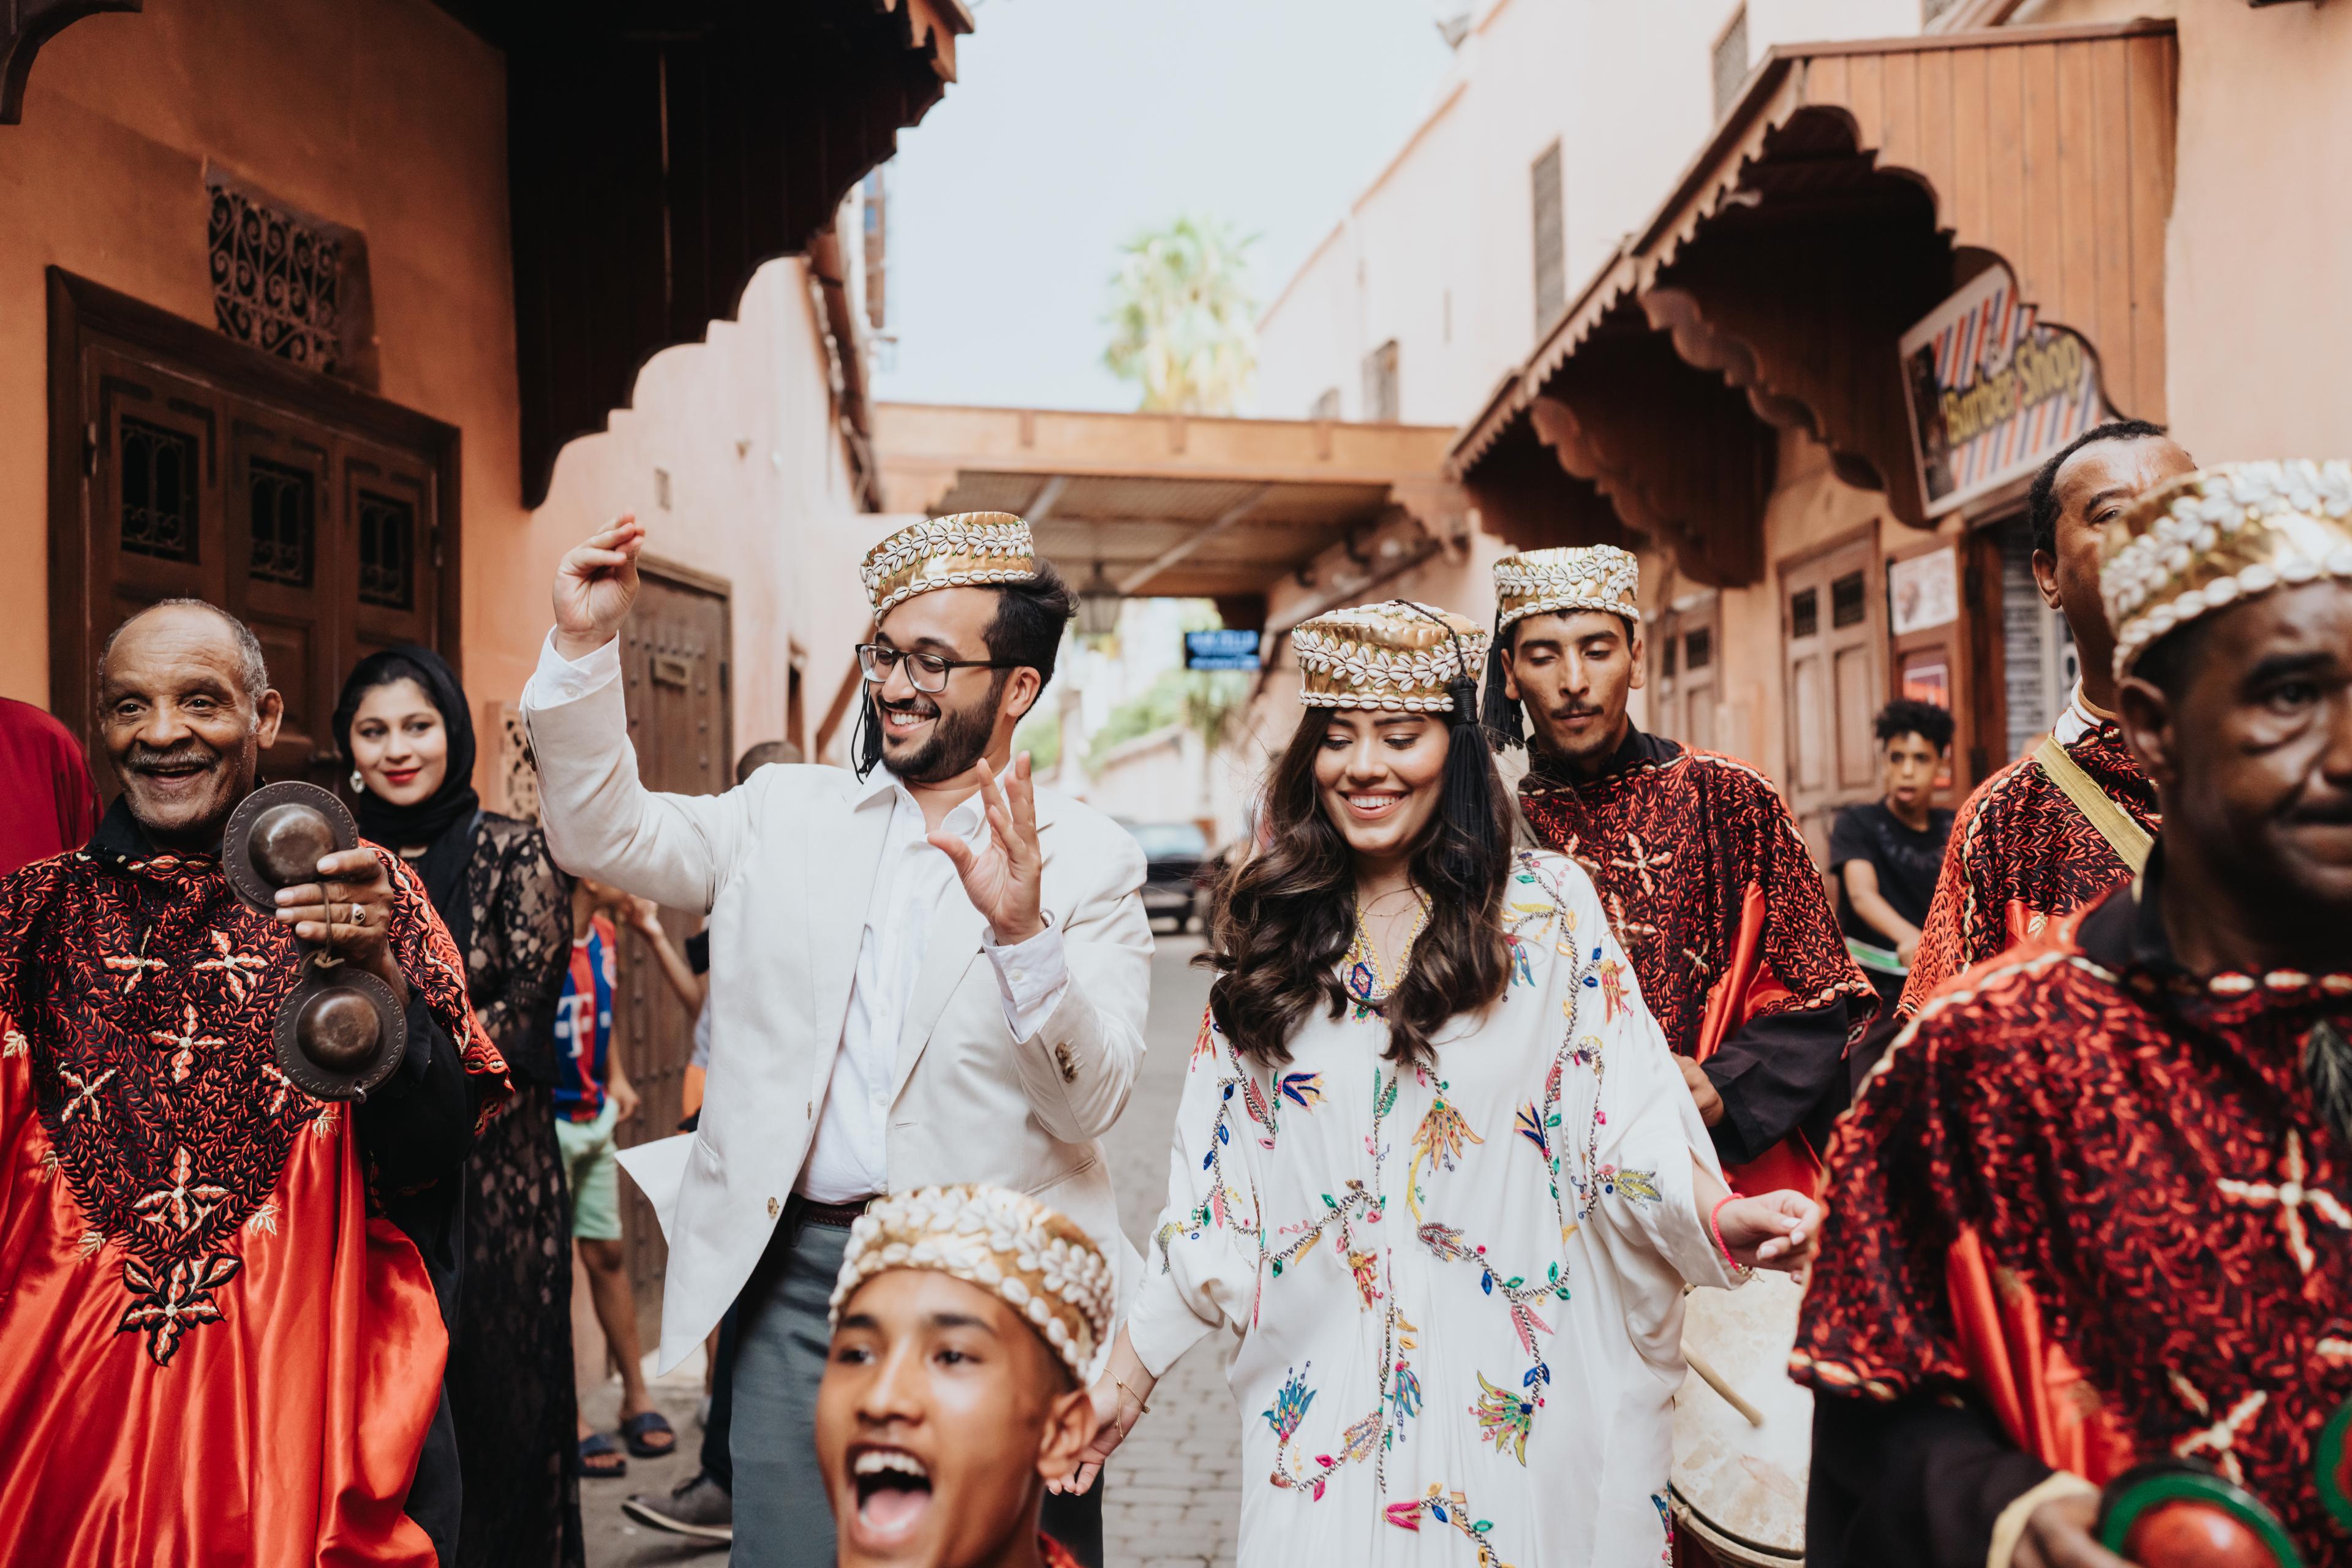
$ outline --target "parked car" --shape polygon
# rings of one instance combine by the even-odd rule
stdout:
[[[1202,872],[1210,856],[1210,845],[1198,825],[1190,822],[1138,823],[1122,819],[1121,824],[1137,840],[1147,857],[1148,868],[1142,896],[1148,917],[1173,917],[1179,932],[1189,930],[1197,911]]]

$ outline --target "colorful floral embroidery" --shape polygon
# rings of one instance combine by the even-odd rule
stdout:
[[[1439,1093],[1419,1124],[1412,1140],[1414,1157],[1407,1177],[1408,1205],[1417,1221],[1423,1215],[1419,1202],[1423,1196],[1418,1178],[1423,1163],[1449,1172],[1455,1169],[1465,1142],[1481,1144],[1486,1141],[1475,1132],[1457,1110],[1444,1098],[1444,1084],[1440,1082]]]
[[[1477,1419],[1482,1437],[1493,1445],[1497,1453],[1507,1450],[1522,1467],[1526,1462],[1526,1443],[1532,1428],[1535,1411],[1542,1403],[1540,1396],[1531,1392],[1524,1394],[1495,1386],[1480,1373],[1477,1378],[1483,1394],[1469,1410]]]
[[[1427,1495],[1418,1500],[1389,1505],[1384,1511],[1388,1523],[1403,1529],[1418,1531],[1423,1513],[1440,1524],[1451,1526],[1467,1537],[1476,1550],[1476,1568],[1513,1568],[1499,1556],[1489,1537],[1494,1526],[1491,1521],[1473,1520],[1464,1493],[1458,1489],[1449,1492],[1440,1485],[1433,1483]]]

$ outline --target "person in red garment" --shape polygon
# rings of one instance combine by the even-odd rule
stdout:
[[[470,1014],[463,962],[416,877],[390,852],[367,845],[321,859],[320,882],[284,889],[274,918],[253,910],[232,891],[218,852],[229,814],[248,793],[284,710],[250,629],[209,605],[181,599],[143,610],[114,633],[100,668],[100,731],[124,788],[85,850],[28,866],[0,882],[0,1424],[10,1455],[0,1473],[0,1556],[45,1568],[328,1564],[430,1568],[452,1549],[459,1509],[457,1457],[440,1387],[457,1268],[457,1178],[480,1121],[504,1101],[504,1065]],[[297,1089],[278,1068],[273,1039],[280,1004],[299,980],[296,939],[322,943],[386,984],[405,1008],[406,1055],[362,1104],[321,1102]]]
[[[2154,489],[2117,522],[2103,546],[2102,590],[2116,628],[2120,729],[2157,789],[2163,824],[2141,876],[1937,992],[1872,1074],[1832,1145],[1828,1215],[1790,1369],[1817,1396],[1805,1562],[1813,1568],[2123,1568],[2124,1563],[2287,1561],[2247,1520],[2200,1521],[2242,1549],[2183,1560],[2122,1538],[2122,1557],[2099,1543],[2101,1511],[2144,1486],[2235,1484],[2264,1505],[2307,1568],[2352,1564],[2352,464],[2236,464]],[[2201,1482],[2142,1469],[2150,1461],[2210,1467]]]
[[[1636,557],[1604,544],[1535,551],[1503,558],[1494,568],[1498,606],[1484,722],[1502,745],[1522,744],[1521,706],[1532,725],[1530,766],[1519,792],[1528,825],[1544,846],[1576,861],[1592,879],[1649,1007],[1675,1054],[1734,1186],[1742,1192],[1812,1188],[1820,1170],[1816,1152],[1847,1095],[1846,1051],[1875,1014],[1877,994],[1849,952],[1824,886],[1786,805],[1765,776],[1739,761],[1642,732],[1628,715],[1629,694],[1643,683]]]
[[[2038,471],[2028,496],[2033,572],[2046,604],[2063,615],[2080,656],[2082,675],[2051,734],[2029,755],[1995,773],[1969,797],[1956,816],[1944,861],[1897,1006],[1907,1018],[1937,986],[2131,879],[2138,871],[2158,823],[2156,791],[2119,728],[2112,660],[2115,644],[2099,593],[2098,553],[2103,530],[2148,488],[2194,470],[2194,460],[2158,426],[2130,419],[2095,426],[2055,454]]]
[[[43,710],[14,700],[0,699],[0,877],[30,864],[79,847],[89,840],[95,820],[95,801],[89,769],[80,747],[64,725]]]

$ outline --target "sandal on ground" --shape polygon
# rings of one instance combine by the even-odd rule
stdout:
[[[577,1441],[581,1473],[584,1478],[616,1479],[625,1477],[628,1467],[626,1458],[610,1436],[602,1433],[594,1433]]]
[[[660,1411],[648,1410],[625,1418],[620,1424],[620,1433],[631,1454],[639,1458],[656,1458],[666,1457],[676,1451],[677,1441],[674,1430]],[[656,1434],[667,1440],[657,1443],[650,1440]]]

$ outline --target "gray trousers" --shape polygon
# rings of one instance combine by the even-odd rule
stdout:
[[[828,1304],[850,1234],[846,1229],[800,1223],[798,1203],[789,1205],[762,1258],[738,1300],[738,1330],[732,1366],[733,1541],[730,1568],[835,1568],[835,1532],[814,1440],[817,1392],[829,1357]],[[1043,1527],[1089,1568],[1101,1568],[1103,1482],[1099,1479],[1084,1498],[1047,1497]]]

